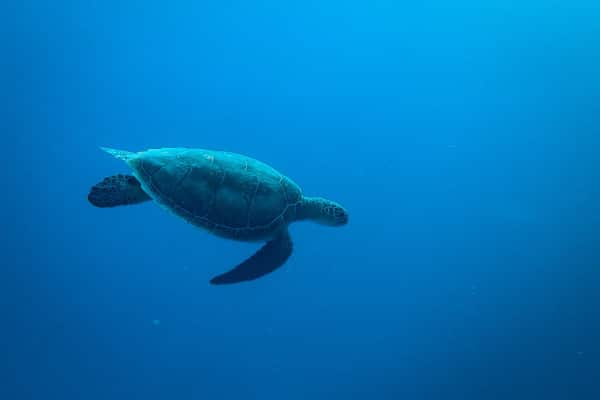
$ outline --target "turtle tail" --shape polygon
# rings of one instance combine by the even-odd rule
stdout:
[[[136,153],[131,152],[123,150],[114,149],[106,147],[100,147],[101,149],[109,154],[110,154],[116,158],[126,162],[132,159],[136,154]]]

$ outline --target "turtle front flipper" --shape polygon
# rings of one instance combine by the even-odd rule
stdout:
[[[137,204],[151,199],[143,190],[139,181],[133,176],[119,174],[108,177],[92,187],[88,196],[89,202],[95,206],[103,208],[108,207],[113,207],[123,205]]]
[[[215,284],[230,284],[253,280],[261,277],[273,271],[282,266],[292,253],[293,245],[289,233],[287,229],[282,232],[274,239],[268,242],[252,256],[231,270],[225,273],[211,279],[210,283]]]

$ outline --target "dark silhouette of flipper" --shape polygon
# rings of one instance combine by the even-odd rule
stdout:
[[[282,266],[292,253],[293,245],[288,231],[284,230],[274,239],[268,242],[252,256],[231,270],[221,275],[215,277],[209,282],[213,284],[230,284],[253,280],[261,277],[269,273]]]
[[[151,199],[143,190],[139,181],[133,176],[119,174],[105,178],[104,180],[92,187],[88,196],[89,202],[95,206],[101,208],[135,204],[147,201]]]

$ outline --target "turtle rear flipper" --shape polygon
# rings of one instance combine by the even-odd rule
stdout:
[[[103,208],[134,204],[140,203],[151,199],[143,190],[139,181],[133,176],[119,174],[108,177],[92,187],[88,196],[89,202],[95,206]]]
[[[253,280],[261,277],[269,273],[282,266],[292,253],[293,245],[288,231],[286,229],[274,239],[268,242],[252,256],[231,270],[221,275],[214,277],[209,283],[216,284],[230,284]]]

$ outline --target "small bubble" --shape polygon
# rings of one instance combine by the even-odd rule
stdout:
[[[154,319],[152,322],[152,324],[156,326],[160,325],[161,321],[157,319]]]
[[[186,265],[187,266],[183,266],[183,270],[186,271],[190,270],[188,269],[190,268]]]

